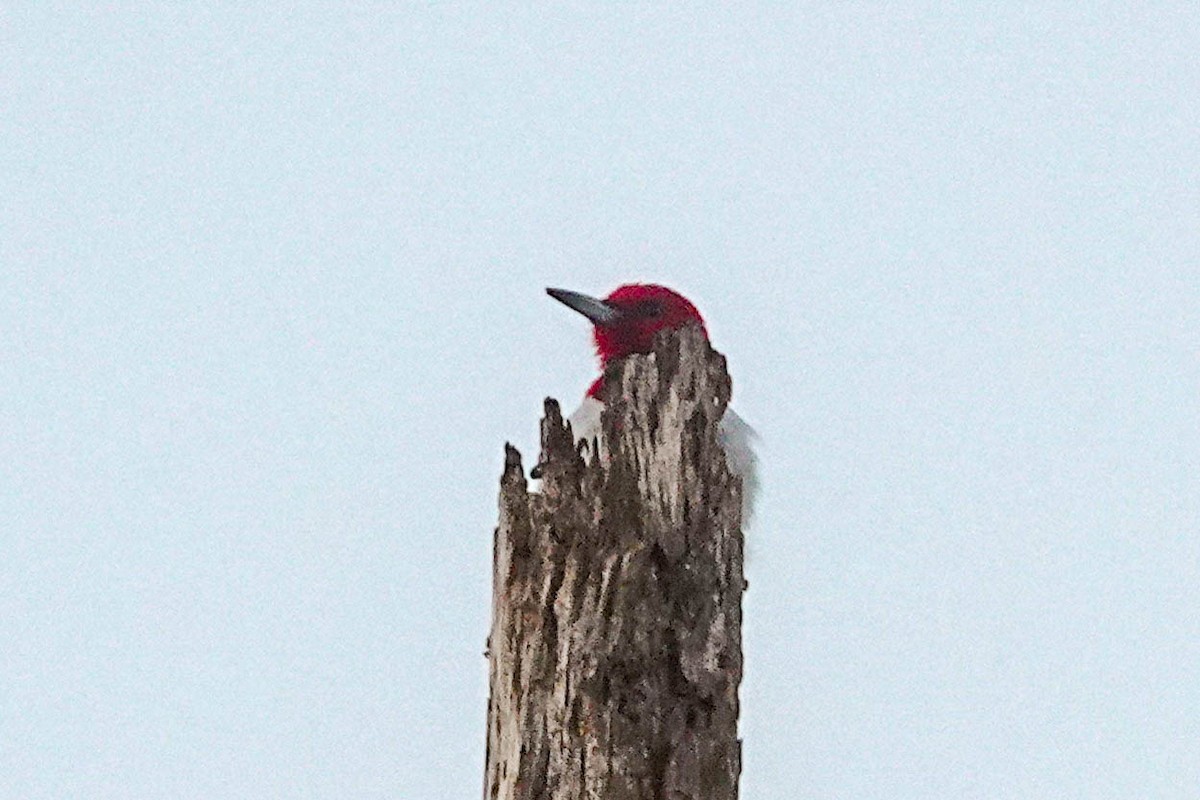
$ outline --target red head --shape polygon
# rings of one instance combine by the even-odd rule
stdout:
[[[678,328],[688,323],[697,323],[707,337],[703,319],[693,304],[681,295],[663,286],[651,284],[628,284],[619,287],[602,300],[560,289],[547,289],[548,294],[586,316],[594,325],[593,335],[602,368],[610,362],[635,353],[647,353],[651,351],[655,335],[662,330]],[[598,395],[600,385],[598,380],[589,391],[589,395]]]

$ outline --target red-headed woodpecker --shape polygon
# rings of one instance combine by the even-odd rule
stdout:
[[[652,284],[627,284],[619,287],[602,300],[572,291],[548,288],[548,294],[592,321],[594,342],[601,364],[602,375],[592,383],[579,407],[569,418],[576,439],[589,442],[600,435],[601,392],[603,385],[603,370],[609,363],[636,353],[649,353],[652,349],[655,336],[661,330],[677,328],[687,323],[696,323],[707,338],[707,331],[700,313],[689,300],[669,288]],[[731,408],[727,408],[718,429],[729,468],[743,480],[743,524],[748,523],[758,488],[755,454],[752,445],[755,433]]]

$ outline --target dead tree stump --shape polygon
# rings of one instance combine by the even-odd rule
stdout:
[[[611,368],[606,378],[603,457],[584,462],[555,401],[547,399],[541,429],[543,480],[541,493],[528,492],[519,452],[508,445],[500,492],[500,519],[494,542],[493,622],[489,638],[490,689],[484,800],[736,800],[741,763],[738,690],[742,674],[741,601],[744,588],[740,480],[729,473],[716,433],[731,392],[724,360],[694,327],[661,335],[652,354],[633,356]]]

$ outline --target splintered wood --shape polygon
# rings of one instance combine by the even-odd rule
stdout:
[[[713,351],[697,329],[687,328],[660,336],[653,354],[633,356],[612,367],[606,377],[603,456],[588,463],[581,458],[556,402],[547,399],[542,427],[542,491],[529,492],[519,453],[509,445],[500,491],[500,520],[494,540],[493,618],[488,647],[490,682],[484,800],[735,800],[741,763],[738,690],[742,675],[741,602],[744,587],[740,480],[730,474],[716,434],[731,388],[723,357]]]

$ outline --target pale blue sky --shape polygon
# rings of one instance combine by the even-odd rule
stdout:
[[[1193,798],[1200,783],[1200,493],[1200,14],[1193,6],[949,8],[939,4],[544,5],[433,3],[368,6],[28,6],[0,11],[0,798],[475,798],[482,782],[491,537],[504,440],[531,454],[543,395],[574,405],[593,373],[585,324],[541,293],[548,284],[601,294],[632,278],[669,283],[697,302],[735,377],[735,405],[763,436],[764,495],[750,545],[744,721],[746,798]]]

